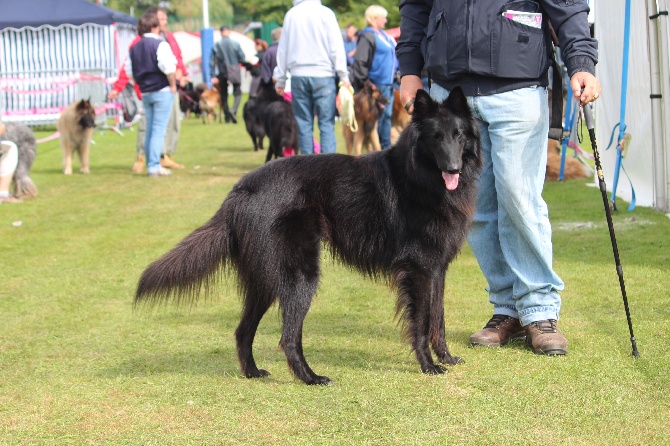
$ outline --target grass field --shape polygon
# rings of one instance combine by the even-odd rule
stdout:
[[[308,387],[292,378],[278,344],[281,324],[276,307],[263,319],[255,345],[256,360],[273,375],[263,380],[245,380],[239,373],[233,336],[241,310],[233,282],[222,284],[217,297],[194,308],[168,308],[151,311],[133,311],[132,299],[137,279],[147,265],[212,216],[239,177],[263,163],[266,153],[254,152],[242,124],[204,125],[195,117],[184,121],[177,159],[188,167],[169,178],[150,179],[130,172],[135,150],[135,132],[95,134],[90,175],[63,176],[58,140],[40,144],[32,175],[41,192],[21,205],[0,205],[0,444],[243,445],[335,445],[346,444],[377,445],[452,444],[663,445],[670,439],[670,308],[670,218],[640,206],[630,214],[622,202],[613,217],[640,357],[633,358],[600,192],[581,181],[547,184],[545,191],[554,228],[555,268],[566,284],[560,326],[571,344],[567,357],[540,357],[518,344],[499,349],[469,349],[468,336],[482,327],[492,313],[484,290],[485,282],[467,245],[447,274],[445,305],[448,343],[452,352],[466,360],[443,376],[423,376],[394,320],[394,297],[389,289],[331,261],[325,261],[322,283],[306,322],[304,340],[306,356],[317,373],[327,375],[336,382],[330,387]],[[47,137],[54,129],[42,129],[36,137]]]

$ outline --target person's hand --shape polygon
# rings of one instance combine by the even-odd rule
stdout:
[[[584,105],[588,103],[593,102],[598,99],[601,92],[601,86],[598,80],[591,74],[587,72],[576,72],[571,78],[570,85],[573,91],[574,96],[580,103],[580,105]]]
[[[119,94],[119,92],[113,89],[108,93],[107,97],[108,99],[113,100],[117,98]]]
[[[276,92],[278,95],[283,97],[285,89],[282,87],[275,87]]]
[[[400,99],[401,103],[408,113],[411,114],[413,113],[413,105],[417,90],[423,89],[423,84],[420,77],[415,75],[406,75],[401,78],[400,87]]]
[[[346,87],[344,88],[350,89],[351,87],[351,81],[350,83],[347,79],[347,81],[341,81],[341,86]]]
[[[211,77],[211,81],[213,85],[217,85],[219,82],[218,78],[217,77],[213,77],[212,79]]]
[[[177,90],[176,84],[174,85],[170,85],[170,91],[173,95],[174,94],[178,91]]]

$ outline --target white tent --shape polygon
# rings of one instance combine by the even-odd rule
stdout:
[[[42,0],[8,1],[0,0],[2,13],[0,17],[0,118],[6,122],[17,121],[32,125],[55,123],[62,109],[77,98],[89,98],[100,108],[99,119],[104,122],[106,89],[111,78],[116,75],[119,65],[127,53],[128,44],[135,36],[135,18],[85,0]]]
[[[623,160],[623,168],[620,172],[616,196],[630,202],[632,196],[631,183],[635,191],[637,204],[670,212],[670,69],[668,57],[670,35],[668,29],[668,0],[649,0],[644,2],[631,0],[628,69],[625,115],[626,132],[632,137],[627,154]],[[607,187],[612,190],[617,153],[614,146],[619,136],[618,129],[614,132],[614,142],[609,150],[605,151],[615,125],[620,121],[623,75],[625,11],[626,0],[591,0],[595,18],[595,36],[599,42],[599,62],[595,70],[603,88],[600,100],[596,104],[596,133]],[[654,19],[648,19],[659,11],[666,11],[666,15],[659,15]]]

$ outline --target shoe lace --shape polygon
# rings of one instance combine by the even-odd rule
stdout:
[[[488,322],[484,328],[486,329],[491,328],[497,329],[499,327],[503,324],[506,320],[511,318],[511,316],[502,315],[498,314],[494,314],[493,316]]]
[[[556,333],[557,331],[557,321],[555,320],[544,320],[542,321],[533,322],[533,323],[538,329],[541,333],[545,334],[550,333]]]

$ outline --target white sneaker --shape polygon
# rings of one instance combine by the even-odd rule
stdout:
[[[172,175],[172,171],[169,169],[162,167],[160,167],[158,171],[147,174],[150,177],[169,176]]]

